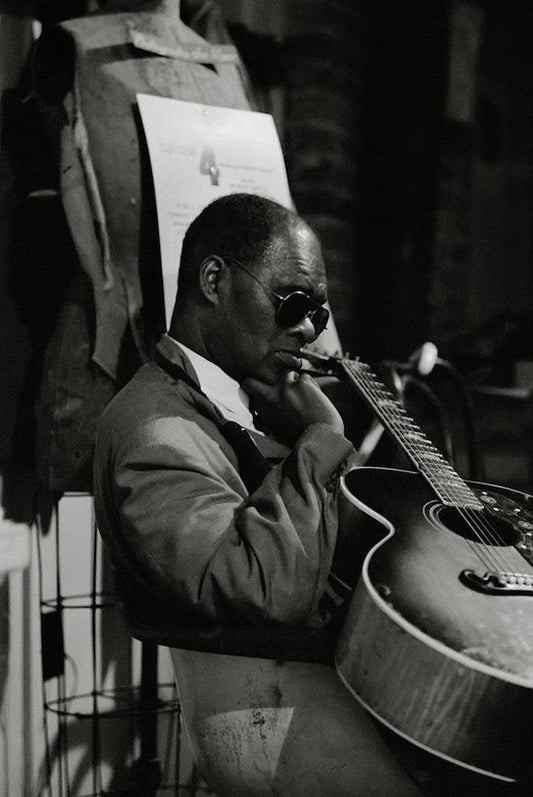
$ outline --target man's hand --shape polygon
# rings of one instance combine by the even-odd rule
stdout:
[[[245,380],[241,386],[253,399],[260,418],[277,438],[281,442],[292,445],[296,440],[312,423],[321,422],[329,425],[337,432],[344,434],[344,424],[338,411],[322,391],[317,382],[308,374],[291,371],[285,373],[280,381],[275,385],[270,385],[251,378]]]

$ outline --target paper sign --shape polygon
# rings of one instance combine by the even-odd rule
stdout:
[[[207,204],[221,196],[238,192],[253,193],[270,198],[289,208],[292,204],[282,152],[272,116],[268,114],[206,105],[138,93],[137,97],[149,151],[153,176],[158,217],[166,318],[168,324],[175,298],[180,253],[184,234],[190,223]]]
[[[283,155],[273,118],[270,114],[194,103],[165,97],[136,94],[150,156],[157,208],[166,321],[170,320],[175,299],[180,255],[184,235],[192,220],[214,199],[232,193],[252,193],[269,198],[286,207],[294,209],[288,183]],[[316,350],[332,354],[341,352],[341,348],[334,322],[331,317],[327,328],[317,341]]]

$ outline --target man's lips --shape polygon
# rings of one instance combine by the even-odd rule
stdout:
[[[302,367],[302,359],[296,354],[298,354],[297,350],[277,350],[274,355],[278,363],[288,370],[300,371]]]

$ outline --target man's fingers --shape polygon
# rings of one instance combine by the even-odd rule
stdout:
[[[294,371],[290,371],[284,373],[278,383],[273,385],[265,383],[251,377],[246,379],[242,382],[242,386],[245,391],[251,395],[258,398],[263,398],[266,400],[275,400],[279,397],[284,387],[289,384],[294,384],[298,379],[298,373]]]
[[[242,382],[242,386],[245,391],[255,398],[263,399],[266,401],[275,402],[280,400],[287,389],[292,389],[305,388],[311,386],[320,391],[322,390],[314,378],[308,374],[295,371],[287,371],[283,375],[279,382],[274,385],[267,384],[253,378],[248,378]]]
[[[247,393],[255,398],[263,398],[266,400],[270,399],[271,401],[278,393],[278,385],[270,385],[253,378],[248,378],[242,381],[242,387]]]

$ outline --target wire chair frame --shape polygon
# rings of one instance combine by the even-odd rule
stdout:
[[[89,590],[77,593],[69,591],[64,585],[62,554],[64,534],[69,532],[62,527],[60,501],[56,503],[49,530],[44,530],[37,510],[37,556],[39,603],[42,630],[50,625],[53,634],[42,634],[44,762],[45,787],[41,793],[47,797],[96,797],[115,794],[146,796],[160,794],[191,795],[210,794],[209,790],[200,782],[184,741],[181,715],[175,681],[159,682],[157,673],[148,690],[134,680],[131,649],[128,684],[108,686],[103,680],[103,660],[107,642],[101,625],[105,612],[114,611],[121,617],[113,592],[101,588],[104,550],[96,523],[91,496],[87,493],[65,493],[60,500],[84,499],[90,501],[90,528],[86,542],[90,548],[88,567]],[[68,625],[72,618],[88,614],[90,633],[83,654],[89,661],[89,683],[80,690],[78,662],[66,652],[69,645]],[[128,760],[117,762],[123,775],[111,776],[111,785],[107,783],[104,770],[106,731],[112,722],[119,724]],[[46,593],[42,546],[48,533],[55,572],[48,582],[53,584],[52,595]],[[85,746],[85,771],[80,774],[70,759],[79,751],[80,727]],[[141,645],[142,665],[148,655],[157,671],[157,650],[146,651]],[[139,758],[133,756],[140,750]]]

